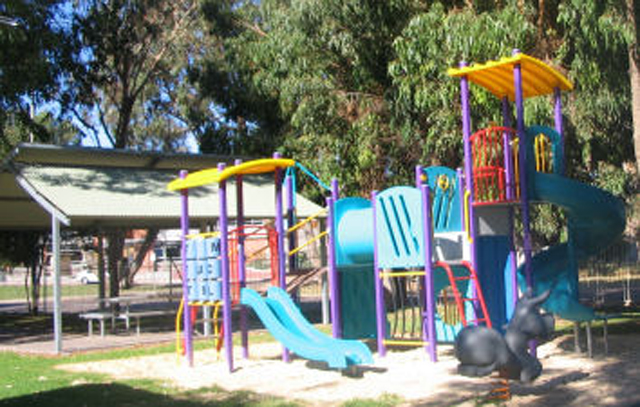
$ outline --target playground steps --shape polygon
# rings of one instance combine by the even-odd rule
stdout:
[[[434,267],[444,269],[448,276],[461,320],[462,324],[466,327],[470,322],[476,324],[484,323],[487,327],[491,328],[492,326],[483,293],[478,279],[477,274],[469,262],[465,261],[457,263],[448,263],[441,261],[434,263]],[[471,281],[474,287],[475,296],[467,297],[463,296],[457,285],[457,281]],[[468,321],[465,314],[465,303],[471,302],[474,306],[476,318]],[[451,266],[459,266],[463,269],[468,271],[469,275],[460,276],[456,276]]]
[[[293,274],[293,278],[287,282],[287,293],[290,294],[294,292],[303,285],[314,278],[318,277],[327,272],[327,267],[319,267],[321,268],[297,270],[299,271],[295,274]]]

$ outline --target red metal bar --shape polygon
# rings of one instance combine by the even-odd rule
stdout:
[[[492,328],[492,324],[486,307],[486,303],[484,297],[481,287],[477,278],[477,275],[474,269],[470,263],[466,261],[463,261],[462,264],[464,266],[468,269],[472,278],[475,283],[475,287],[478,298],[484,317],[482,318],[475,318],[479,321],[483,319],[487,326],[487,327]]]
[[[463,326],[467,327],[467,322],[464,310],[464,304],[460,293],[455,282],[455,277],[451,268],[448,264],[442,261],[439,261],[434,264],[435,268],[439,267],[443,268],[446,272],[448,276],[454,296],[458,310]]]

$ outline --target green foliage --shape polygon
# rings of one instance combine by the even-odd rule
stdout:
[[[250,143],[260,143],[259,131],[271,130],[271,148],[282,145],[284,154],[294,157],[326,179],[337,175],[346,193],[358,194],[383,185],[386,175],[395,175],[393,158],[411,153],[400,143],[395,130],[390,127],[389,87],[391,82],[386,68],[393,55],[392,41],[400,32],[414,9],[411,1],[370,2],[333,0],[321,2],[297,2],[265,1],[258,5],[232,2],[209,1],[203,6],[213,31],[224,45],[224,53],[209,61],[202,71],[201,83],[207,84],[208,94],[224,107],[228,119],[235,122],[238,117],[254,121],[259,127],[249,139],[244,151],[251,150]]]
[[[61,98],[63,109],[69,119],[76,123],[81,136],[90,138],[99,144],[100,136],[107,137],[112,147],[173,151],[183,146],[185,134],[190,130],[189,110],[202,108],[187,80],[188,67],[199,59],[208,45],[207,38],[201,30],[196,1],[184,0],[174,2],[141,0],[131,1],[110,0],[103,2],[88,2],[73,12],[71,30],[74,34],[69,41],[70,66]]]
[[[478,13],[468,9],[454,12],[437,3],[427,12],[415,16],[394,43],[396,58],[388,67],[397,91],[395,118],[402,123],[403,137],[421,148],[420,163],[436,163],[455,167],[462,164],[462,148],[460,126],[459,83],[447,75],[447,69],[458,65],[460,61],[483,62],[489,59],[510,55],[514,47],[526,51],[533,46],[535,32],[532,26],[513,4],[508,5],[501,9]],[[471,110],[473,115],[472,121],[478,129],[492,122],[500,124],[500,100],[474,87]]]
[[[571,94],[568,111],[567,140],[569,157],[571,164],[567,167],[577,176],[588,179],[594,176],[600,161],[618,166],[623,162],[633,160],[631,97],[629,80],[628,47],[632,37],[632,31],[627,21],[624,1],[615,1],[603,2],[590,0],[562,2],[558,7],[558,20],[563,31],[562,44],[557,51],[559,61],[568,69],[569,75],[575,85],[575,91]]]
[[[16,27],[0,23],[0,71],[2,75],[0,82],[0,153],[6,153],[21,141],[28,141],[31,136],[35,141],[46,142],[54,138],[49,126],[44,122],[48,117],[33,117],[32,110],[34,105],[54,100],[59,78],[65,67],[61,57],[64,41],[64,34],[56,21],[56,15],[63,0],[46,0],[35,2],[20,0],[9,0],[0,5],[0,14],[17,22]]]

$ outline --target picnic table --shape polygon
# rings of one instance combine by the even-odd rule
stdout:
[[[145,299],[145,297],[135,296],[137,297],[115,297],[100,299],[98,301],[99,309],[80,314],[79,317],[86,320],[88,325],[88,335],[93,336],[93,326],[94,322],[98,322],[100,329],[100,336],[105,337],[105,321],[111,321],[111,327],[112,331],[116,331],[116,323],[118,319],[124,321],[126,330],[129,331],[131,326],[131,320],[134,320],[136,324],[136,334],[140,336],[140,319],[148,317],[175,315],[176,311],[172,309],[160,309],[132,308],[133,303]]]

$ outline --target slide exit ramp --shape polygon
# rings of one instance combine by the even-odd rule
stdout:
[[[373,358],[370,351],[363,343],[353,340],[334,339],[319,331],[308,322],[286,292],[277,287],[269,287],[267,299],[261,296],[253,289],[243,288],[241,294],[241,303],[252,308],[270,333],[287,348],[299,356],[306,359],[326,362],[331,368],[344,369],[352,365],[373,364]]]
[[[569,241],[552,247],[537,254],[532,260],[532,267],[536,294],[551,288],[551,295],[544,305],[545,310],[556,314],[565,319],[576,321],[586,321],[594,319],[596,315],[592,309],[581,304],[578,295],[578,261],[594,255],[607,247],[621,235],[625,226],[625,210],[622,202],[604,190],[566,178],[560,175],[537,172],[530,168],[530,199],[547,202],[560,206],[566,211],[569,227]],[[545,127],[538,126],[527,130],[528,141],[541,133],[548,135],[552,142],[560,138],[555,131]],[[524,276],[524,266],[519,271],[520,276]],[[535,162],[532,157],[528,161]]]

